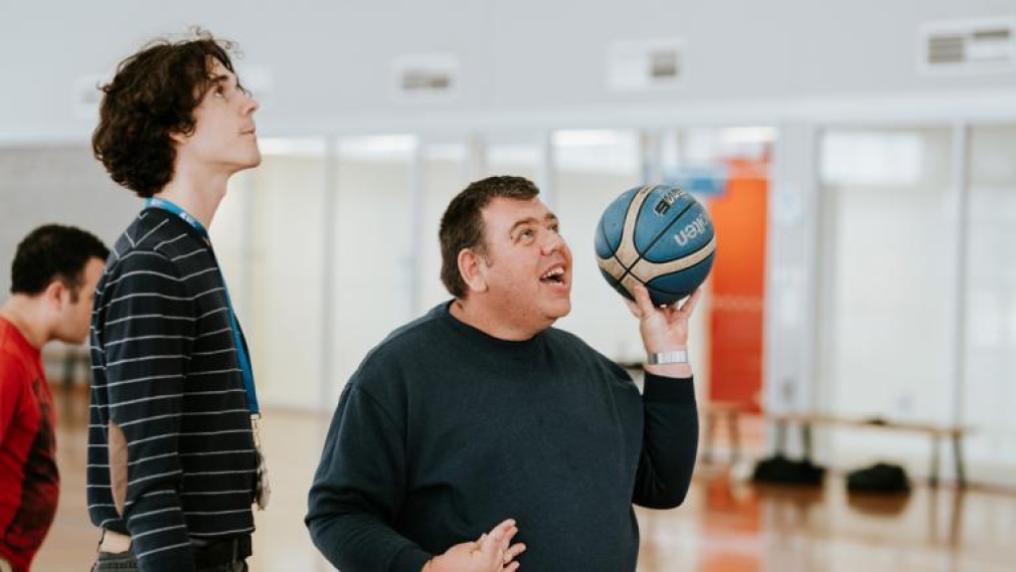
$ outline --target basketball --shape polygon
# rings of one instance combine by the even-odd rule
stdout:
[[[676,187],[664,185],[648,185],[627,190],[607,207],[596,229],[595,251],[600,271],[610,285],[625,297],[634,300],[634,286],[637,281],[646,286],[655,305],[671,304],[687,296],[707,278],[713,263],[716,247],[714,228],[704,207],[691,195]]]

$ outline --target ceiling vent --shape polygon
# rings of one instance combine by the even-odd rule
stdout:
[[[684,40],[673,38],[667,39],[628,41],[617,41],[610,46],[607,57],[607,84],[613,91],[629,92],[650,91],[673,88],[680,85],[684,71]]]
[[[921,30],[921,69],[926,72],[940,72],[989,73],[1011,71],[1016,71],[1016,18],[999,18],[928,23]]]
[[[449,101],[457,97],[459,86],[459,60],[454,54],[417,54],[398,57],[392,62],[393,80],[392,92],[394,101]]]

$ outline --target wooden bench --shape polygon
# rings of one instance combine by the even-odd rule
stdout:
[[[740,441],[739,418],[742,413],[746,414],[753,412],[752,407],[748,403],[731,401],[709,401],[701,410],[705,418],[705,426],[703,460],[711,463],[713,459],[713,447],[717,418],[721,416],[725,417],[727,421],[728,433],[731,443],[731,461],[735,462],[740,459]],[[644,364],[640,362],[614,360],[619,366],[638,377],[644,375]]]
[[[800,413],[778,414],[769,413],[764,416],[776,424],[776,453],[785,454],[787,425],[796,424],[800,426],[805,460],[812,460],[812,426],[817,424],[880,429],[894,431],[924,433],[932,438],[932,454],[929,483],[933,486],[939,485],[941,446],[942,439],[949,439],[952,445],[957,484],[960,488],[966,487],[966,476],[962,450],[962,441],[970,427],[904,421],[875,417],[864,418],[822,413]],[[745,402],[713,400],[705,404],[703,411],[705,419],[703,461],[712,463],[716,425],[720,417],[726,418],[731,448],[731,462],[737,462],[740,458],[740,415],[753,413],[752,405]],[[640,373],[643,369],[642,363],[619,363],[623,368]]]
[[[927,434],[932,439],[932,452],[930,478],[930,484],[936,486],[939,482],[940,451],[942,439],[949,439],[952,445],[957,484],[961,488],[966,486],[965,469],[962,451],[962,441],[969,427],[893,420],[880,417],[866,418],[820,413],[788,413],[786,414],[766,414],[767,418],[776,424],[776,448],[778,453],[784,453],[786,448],[787,425],[794,424],[800,426],[804,459],[811,460],[812,453],[812,426],[817,425],[828,425]]]

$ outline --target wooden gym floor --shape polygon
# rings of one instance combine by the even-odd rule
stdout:
[[[685,505],[673,511],[637,510],[642,532],[639,572],[688,571],[968,571],[988,572],[1016,569],[1016,495],[973,488],[961,493],[948,486],[934,489],[919,484],[907,499],[848,499],[841,476],[832,475],[821,490],[758,486],[732,480],[724,467],[700,465]],[[272,474],[273,495],[270,510],[256,514],[255,555],[249,561],[253,572],[324,572],[332,569],[317,553],[302,522],[306,506],[306,496],[330,415],[269,410],[261,427]],[[36,572],[87,571],[93,560],[98,534],[87,518],[84,490],[87,403],[81,394],[68,401],[56,389],[60,417],[58,441],[62,488],[57,518],[34,564]]]

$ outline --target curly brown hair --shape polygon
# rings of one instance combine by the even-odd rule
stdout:
[[[467,292],[467,287],[458,268],[458,255],[462,249],[473,249],[482,255],[486,252],[485,227],[482,216],[482,211],[494,198],[504,198],[516,200],[529,200],[539,195],[539,190],[534,183],[524,177],[510,176],[494,176],[473,182],[453,198],[442,217],[439,230],[439,238],[442,256],[441,279],[447,290],[456,298],[464,298]]]
[[[147,198],[160,191],[173,178],[173,167],[176,153],[170,138],[170,133],[193,134],[195,127],[193,112],[213,84],[209,71],[215,58],[230,71],[235,73],[229,53],[234,51],[235,43],[216,39],[206,31],[194,29],[189,39],[177,41],[162,39],[155,40],[121,62],[112,81],[99,89],[104,93],[100,107],[100,119],[92,137],[93,152],[115,182],[134,191],[139,197]]]

